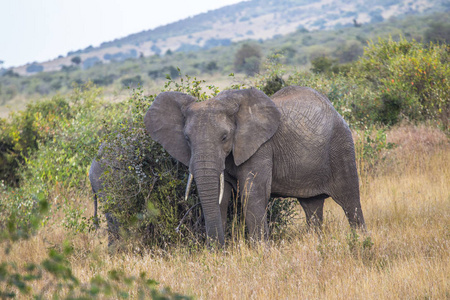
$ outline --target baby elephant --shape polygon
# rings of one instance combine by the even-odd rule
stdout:
[[[89,177],[93,193],[94,193],[94,219],[98,228],[98,200],[105,201],[105,196],[103,190],[105,187],[104,180],[102,177],[108,165],[109,161],[102,159],[97,160],[93,159],[89,172]],[[111,213],[106,213],[105,216],[107,221],[108,241],[108,246],[112,246],[119,237],[119,223]],[[101,145],[99,152],[99,158],[103,149],[104,145]]]

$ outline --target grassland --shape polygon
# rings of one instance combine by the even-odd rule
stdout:
[[[273,240],[267,245],[250,246],[240,239],[231,239],[223,251],[209,251],[202,246],[174,248],[170,251],[138,249],[136,245],[123,252],[108,255],[105,231],[77,234],[66,230],[62,224],[64,213],[60,210],[55,212],[36,236],[28,240],[14,244],[9,259],[21,265],[30,262],[39,262],[46,258],[49,248],[60,249],[64,241],[68,241],[74,249],[68,260],[74,273],[84,284],[97,274],[105,275],[108,269],[118,269],[137,276],[143,271],[160,283],[160,287],[167,286],[174,291],[201,299],[450,299],[450,146],[447,135],[431,126],[416,126],[404,124],[386,131],[387,139],[396,145],[393,149],[385,149],[370,169],[364,167],[369,163],[359,145],[364,137],[362,132],[354,131],[358,154],[362,204],[368,228],[367,232],[351,232],[342,209],[330,199],[326,200],[324,229],[321,234],[307,231],[300,207],[297,221],[282,238]],[[87,217],[93,213],[91,192],[87,187],[76,191],[56,188],[50,198],[55,207],[67,198],[85,208]],[[33,291],[43,291],[47,298],[54,292],[50,287],[52,276],[45,276],[33,284]],[[136,290],[130,289],[132,299],[137,297]]]

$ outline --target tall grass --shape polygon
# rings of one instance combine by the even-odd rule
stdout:
[[[176,292],[194,296],[199,299],[416,299],[450,299],[450,149],[448,139],[441,131],[429,127],[404,125],[386,131],[386,140],[396,144],[395,148],[383,150],[379,157],[384,157],[373,171],[361,174],[361,200],[368,228],[367,233],[351,231],[341,208],[330,199],[325,202],[325,221],[323,230],[320,234],[306,230],[304,218],[300,217],[298,221],[284,237],[274,240],[267,245],[249,245],[242,239],[232,239],[224,250],[210,251],[200,245],[189,247],[176,248],[171,251],[140,249],[138,245],[129,245],[130,249],[108,256],[106,236],[104,231],[74,234],[66,230],[61,224],[65,214],[61,212],[54,214],[38,235],[29,240],[14,244],[9,258],[21,263],[38,262],[45,258],[49,248],[58,248],[67,240],[74,249],[70,261],[73,272],[84,283],[97,274],[105,275],[108,269],[117,269],[136,276],[143,271],[165,286],[169,286]],[[68,192],[62,189],[52,197],[55,204],[66,198],[85,209],[87,217],[92,214],[92,199],[89,191]],[[45,277],[32,287],[37,290],[43,290],[52,277]],[[136,291],[131,290],[131,297],[137,297]],[[45,294],[51,296],[51,289]],[[362,135],[355,134],[358,140]]]

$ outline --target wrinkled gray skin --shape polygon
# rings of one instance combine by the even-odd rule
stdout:
[[[257,89],[235,90],[224,91],[209,101],[197,102],[195,98],[179,92],[165,92],[158,95],[144,118],[146,128],[151,137],[158,142],[175,158],[187,166],[195,179],[205,218],[207,235],[210,240],[223,244],[227,209],[232,189],[238,187],[243,201],[246,224],[251,238],[255,240],[268,237],[266,209],[270,196],[298,198],[306,214],[307,223],[317,225],[322,223],[324,199],[331,196],[343,209],[351,226],[365,228],[360,202],[358,178],[355,159],[354,145],[349,127],[327,98],[311,88],[293,86],[284,88],[270,98]],[[226,179],[223,200],[219,206],[220,175],[223,171]]]
[[[94,195],[94,220],[98,225],[98,215],[97,211],[98,201],[103,201],[104,197],[104,193],[102,192],[104,188],[104,180],[101,178],[105,170],[109,163],[108,161],[100,159],[99,161],[93,158],[89,172],[89,177],[91,185]],[[106,213],[105,216],[107,221],[108,239],[108,246],[112,246],[119,236],[119,224],[118,222],[111,213]],[[101,157],[102,150],[104,146],[102,143],[99,150],[98,156]]]

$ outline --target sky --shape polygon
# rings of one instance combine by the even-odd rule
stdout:
[[[211,10],[243,1],[244,0],[163,0],[159,1],[141,0],[0,0],[0,67],[8,68],[14,66],[19,66],[32,62],[40,62],[49,60],[76,50],[83,49],[91,45],[95,47],[104,42],[109,41],[142,31],[151,29]]]

